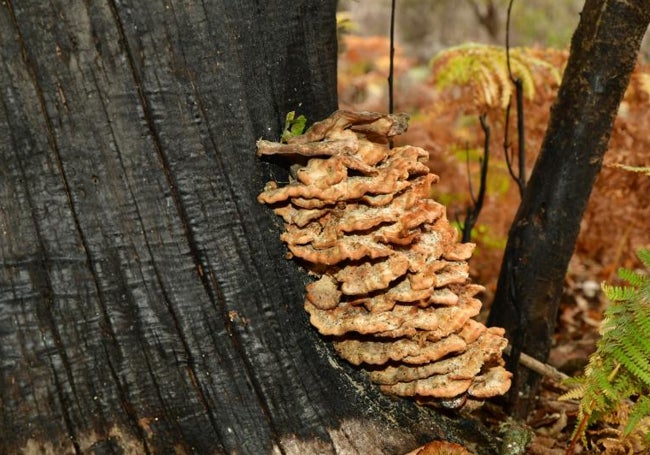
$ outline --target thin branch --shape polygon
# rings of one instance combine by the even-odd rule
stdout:
[[[389,64],[388,87],[389,106],[388,107],[389,114],[393,114],[394,110],[394,67],[395,43],[394,36],[395,20],[396,0],[392,0],[391,4],[390,27],[390,41]],[[393,139],[391,136],[388,142],[390,150],[394,145]]]
[[[474,15],[482,26],[483,26],[488,33],[491,39],[497,41],[499,30],[499,18],[498,9],[493,0],[486,1],[484,0],[479,1],[475,0],[466,0],[473,11]],[[485,12],[481,11],[480,3],[485,6]]]
[[[516,90],[517,118],[518,148],[518,164],[519,166],[517,183],[520,191],[520,196],[523,200],[527,180],[526,173],[525,132],[524,123],[523,87],[521,79],[517,79],[515,84]]]
[[[491,131],[484,114],[479,117],[480,124],[484,134],[484,145],[483,156],[480,160],[480,179],[478,195],[475,198],[469,174],[469,151],[467,157],[470,197],[471,197],[473,205],[466,210],[466,217],[463,225],[462,242],[467,242],[471,241],[471,232],[475,224],[482,209],[485,196],[486,188],[489,157],[489,148]]]
[[[479,117],[480,124],[484,134],[484,154],[481,160],[480,185],[478,197],[476,205],[478,213],[482,208],[486,190],[487,175],[489,156],[489,149],[491,133],[490,127],[487,123],[485,114],[484,114]]]
[[[470,198],[473,206],[475,206],[477,202],[476,196],[475,196],[471,177],[470,158],[469,145],[467,142],[465,147],[466,163],[466,170],[468,178],[468,183]]]
[[[510,113],[512,99],[510,98],[506,109],[505,120],[504,143],[503,141],[504,153],[505,157],[508,171],[513,180],[518,181],[517,176],[515,175],[512,163],[513,157],[512,147],[509,140]]]
[[[505,39],[506,43],[507,69],[508,69],[509,76],[512,82],[516,84],[511,68],[510,59],[510,27],[511,11],[514,1],[515,0],[510,0],[507,10],[506,25],[506,35]]]
[[[388,81],[389,109],[389,114],[393,114],[394,110],[394,55],[395,53],[394,38],[395,18],[396,0],[392,0],[391,6],[390,27],[390,48],[389,71]]]
[[[529,369],[541,375],[552,379],[559,382],[563,381],[569,378],[569,376],[561,372],[551,365],[542,362],[522,352],[519,358],[519,363]],[[508,344],[504,350],[504,354],[510,355],[512,350],[512,346]]]
[[[506,155],[506,160],[508,167],[508,171],[515,181],[518,187],[521,199],[523,199],[526,183],[525,137],[524,120],[523,93],[523,81],[519,78],[515,78],[511,68],[510,57],[510,23],[512,6],[515,0],[510,0],[507,11],[506,30],[506,60],[509,77],[515,87],[515,92],[517,111],[518,152],[518,173],[515,175],[512,163],[512,156],[508,154],[509,146],[506,139],[504,144]],[[506,113],[506,135],[508,130],[509,120],[510,101]]]

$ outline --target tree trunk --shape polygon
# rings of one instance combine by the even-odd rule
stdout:
[[[572,40],[570,55],[543,144],[521,204],[510,231],[489,324],[505,327],[514,350],[509,361],[511,371],[517,371],[508,398],[514,416],[525,418],[534,400],[540,377],[517,364],[519,353],[524,352],[544,361],[549,352],[565,275],[579,231],[581,219],[607,147],[614,119],[633,70],[641,41],[650,21],[650,1],[587,0],[577,29]]]
[[[287,178],[282,166],[259,160],[254,153],[256,138],[278,139],[286,111],[297,110],[312,120],[322,119],[336,109],[336,29],[334,0],[301,0],[181,2],[9,1],[0,8],[0,453],[331,453],[396,454],[434,438],[475,441],[481,453],[492,453],[488,432],[471,421],[447,418],[402,400],[391,400],[377,393],[359,372],[336,359],[328,345],[311,329],[302,307],[306,274],[283,256],[279,218],[255,200],[267,180]]]

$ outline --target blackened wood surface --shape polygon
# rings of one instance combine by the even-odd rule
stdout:
[[[525,418],[535,399],[540,377],[523,367],[517,368],[518,352],[524,352],[544,361],[550,350],[565,275],[579,231],[582,217],[608,145],[614,119],[636,61],[640,44],[650,21],[650,3],[646,0],[587,0],[577,29],[572,40],[570,55],[540,153],[509,235],[497,290],[489,319],[489,324],[505,327],[514,349],[510,361],[511,370],[518,369],[508,399],[516,417]]]
[[[285,113],[295,108],[312,120],[324,118],[336,108],[335,1],[129,1],[23,0],[0,5],[0,453],[378,453],[398,453],[434,437],[477,440],[482,453],[491,450],[484,431],[466,421],[451,421],[401,400],[393,401],[377,394],[356,371],[330,357],[329,346],[310,328],[302,307],[303,287],[308,277],[294,263],[284,260],[278,218],[255,200],[268,178],[286,178],[281,164],[258,161],[254,146],[256,138],[277,139]]]

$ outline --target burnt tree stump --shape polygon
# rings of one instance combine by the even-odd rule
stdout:
[[[336,110],[336,46],[335,1],[104,2],[11,0],[0,5],[0,419],[0,453],[281,453],[400,454],[436,437],[474,443],[481,454],[493,452],[489,433],[470,420],[446,417],[403,400],[392,400],[379,394],[358,371],[335,359],[327,343],[310,327],[302,305],[307,273],[283,257],[286,251],[279,239],[280,219],[255,200],[267,180],[288,178],[283,162],[256,158],[255,141],[260,138],[278,139],[286,112],[296,109],[314,122]]]

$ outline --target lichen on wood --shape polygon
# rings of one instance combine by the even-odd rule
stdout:
[[[412,397],[423,404],[455,408],[472,409],[481,404],[484,399],[505,393],[510,386],[511,374],[505,370],[501,354],[507,343],[502,329],[486,327],[473,319],[480,311],[481,302],[475,297],[483,288],[470,282],[468,262],[475,245],[459,243],[457,233],[447,220],[445,207],[429,197],[431,187],[438,179],[423,162],[429,157],[425,150],[414,146],[389,147],[389,138],[405,131],[408,123],[406,115],[386,115],[369,112],[336,111],[331,117],[315,124],[302,135],[291,137],[283,144],[260,140],[258,144],[258,155],[283,155],[310,158],[296,173],[296,180],[282,187],[271,181],[257,199],[272,206],[286,224],[281,238],[292,252],[318,279],[308,285],[304,307],[318,332],[332,338],[337,353],[344,359],[367,370],[370,378],[384,393]]]

